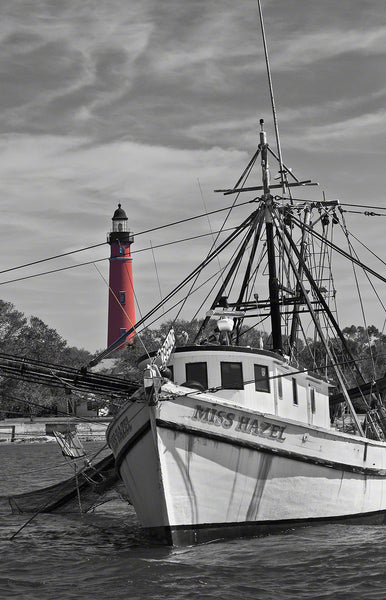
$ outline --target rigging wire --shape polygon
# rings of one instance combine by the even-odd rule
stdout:
[[[98,247],[105,246],[107,242],[100,243],[85,247],[76,250],[70,251],[49,257],[27,263],[17,266],[6,269],[0,271],[0,274],[2,274],[23,268],[31,266],[67,256],[84,251]]]
[[[349,356],[352,357],[346,341],[335,319],[310,273],[303,260],[303,265],[304,273],[309,283],[318,297],[318,300],[326,312]],[[318,331],[320,339],[331,362],[333,362],[331,352],[328,344],[325,339],[318,319],[315,318],[309,298],[303,284],[297,274],[296,265],[286,250],[288,259],[301,288],[302,293],[311,313],[315,326]],[[334,367],[336,375],[341,385],[346,398],[346,401],[350,409],[351,414],[355,422],[357,428],[361,435],[364,436],[364,432],[353,407],[341,376],[340,370]],[[288,245],[293,247],[295,256],[300,260],[300,254],[290,234],[286,228],[282,231],[276,226],[277,233],[283,240],[283,244],[286,249],[284,242],[285,237]],[[270,206],[270,210],[273,220],[276,221],[276,217]],[[300,226],[309,229],[304,223]],[[362,376],[358,368],[358,375]]]
[[[217,236],[214,238],[211,246],[208,252],[207,256],[208,258],[210,254],[215,248],[215,246],[222,232],[225,231],[225,226],[236,203],[240,195],[240,191],[236,196],[231,206],[227,207],[228,213],[227,213],[219,231],[217,232]],[[259,151],[256,152],[250,161],[242,176],[244,178],[243,185],[247,180],[254,165],[258,155]],[[185,299],[175,317],[173,323],[177,320],[190,294],[190,290],[185,297]],[[198,279],[200,275],[201,271],[198,271],[194,279],[190,289],[194,289],[193,288]],[[250,219],[250,215],[244,222],[245,223]],[[211,213],[207,213],[207,217]],[[217,252],[217,259],[219,255]],[[240,184],[240,178],[238,182]],[[248,202],[254,202],[254,200]],[[240,227],[235,229],[242,228]]]
[[[163,298],[161,286],[158,270],[154,252],[154,248],[153,247],[152,242],[150,239],[150,244],[153,261],[158,285],[160,299],[162,302]],[[163,313],[164,311],[164,307],[162,307],[163,309]]]
[[[376,369],[373,354],[371,348],[371,344],[370,337],[368,331],[368,326],[364,308],[357,275],[354,262],[352,262],[352,266],[360,305],[363,321],[364,322],[367,339],[368,344],[370,351],[371,360],[373,369],[373,376],[375,379],[376,373]],[[342,225],[343,231],[346,237],[349,250],[351,256],[353,254],[353,250],[351,242],[348,235],[346,223],[343,214],[342,216]]]
[[[220,267],[215,276],[218,275],[216,280],[207,294],[199,306],[196,310],[192,318],[192,320],[196,319],[199,313],[203,307],[206,303],[209,297],[217,286],[219,284],[220,280],[224,281],[224,273],[229,263],[233,262],[233,261],[239,250],[243,242],[243,239],[241,239],[238,245],[233,252],[228,262],[228,264],[223,267]]]
[[[339,206],[346,206],[362,208],[377,210],[386,210],[386,208],[385,207],[377,206],[371,206],[358,204],[348,203],[339,203]]]
[[[217,233],[217,237],[214,237],[214,233],[211,229],[212,240],[212,244],[207,254],[207,258],[215,247],[216,243],[219,238],[221,233],[224,231],[225,225],[237,200],[240,195],[237,195],[228,212],[223,223],[222,224],[220,229]],[[186,294],[179,309],[173,319],[172,324],[174,325],[182,311],[193,289],[201,274],[201,271],[199,270],[193,280],[189,290]],[[209,214],[211,213],[206,212],[208,220],[209,222]],[[217,260],[219,263],[219,252],[217,255]],[[221,267],[220,272],[221,274]]]
[[[206,214],[207,214],[207,218],[209,229],[212,235],[213,244],[215,244],[216,240],[215,239],[213,230],[211,224],[208,212],[203,193],[201,185],[199,178],[198,177],[197,181],[203,206]],[[217,260],[220,271],[221,271],[221,265],[219,257],[218,256]]]
[[[386,265],[386,262],[382,259],[376,254],[367,246],[362,242],[356,236],[350,232],[348,232],[348,235],[352,237],[369,252],[376,258],[385,265]]]
[[[194,216],[183,219],[170,223],[139,232],[134,234],[137,238],[137,236],[145,234],[164,229],[165,228],[188,222],[214,214],[226,211],[230,212],[233,208],[247,205],[255,202],[255,199],[236,204],[237,196],[235,201],[232,205]]]
[[[184,219],[173,222],[135,233],[136,237],[166,228],[201,218],[207,217],[209,215],[233,209],[235,207],[245,206],[246,205],[254,202],[256,200],[249,200],[238,204],[234,203],[230,206],[208,212]],[[20,265],[2,270],[0,270],[0,275],[9,272],[30,266],[36,265],[56,259],[68,256],[84,251],[107,245],[108,241],[96,244],[71,251],[66,252]],[[85,264],[92,264],[90,263],[82,263]]]
[[[201,271],[205,267],[226,247],[232,243],[240,233],[240,232],[244,230],[252,218],[254,213],[251,214],[224,240],[220,243],[218,247],[208,254],[204,260],[172,290],[168,293],[163,302],[160,302],[149,311],[141,320],[136,323],[136,327],[140,326],[155,313],[159,310],[162,305],[167,302],[189,283],[193,280],[197,281],[197,276]],[[123,341],[135,330],[131,328],[106,349],[92,359],[85,367],[86,369],[96,365],[101,360],[110,354]],[[183,301],[185,302],[187,298]]]
[[[336,295],[335,280],[334,280],[332,264],[333,262],[333,250],[330,246],[330,251],[328,255],[328,266],[330,274],[329,287],[329,296],[332,300],[334,307],[333,313],[334,312],[338,322],[338,311]],[[332,228],[331,233],[331,240],[333,243],[334,228]],[[333,223],[334,225],[334,220]]]
[[[260,318],[261,319],[245,330],[240,332],[240,337],[242,337],[248,333],[249,333],[249,331],[253,330],[262,323],[269,318],[270,315],[268,314],[264,316]]]
[[[9,400],[30,406],[36,408],[46,410],[50,408],[45,405],[40,404],[32,401],[23,399],[17,396],[5,394],[3,398],[5,400]],[[88,423],[93,422],[93,419],[88,418],[70,414],[57,408],[51,413],[56,415],[54,416],[60,415],[64,417],[69,417],[73,420],[80,422]],[[121,404],[114,402],[109,398],[105,398],[101,399],[95,399],[96,404],[104,405],[106,404],[114,406],[119,408]],[[95,392],[96,395],[101,392]]]
[[[101,262],[109,259],[107,257],[100,259],[96,259],[75,265],[68,266],[55,269],[35,274],[21,277],[10,280],[4,282],[0,282],[0,286],[9,284],[34,278],[46,275],[64,271],[69,270],[83,266],[93,264],[97,262]]]
[[[352,257],[340,247],[328,240],[324,240],[322,236],[312,228],[308,226],[303,225],[310,233],[322,242],[327,244],[338,253],[340,254],[349,260],[354,262],[364,270],[368,271],[370,273],[375,277],[386,283],[386,278],[381,275],[369,267],[359,260],[354,257]],[[293,215],[294,222],[300,227],[299,222],[297,218]]]
[[[138,311],[142,319],[142,313],[140,303],[137,296],[133,282],[132,277],[128,270],[128,266],[127,262],[124,262],[124,267],[129,280],[131,285],[131,290],[133,294],[135,300],[135,304]],[[133,254],[133,252],[130,253]]]
[[[6,269],[0,271],[0,275],[20,269],[50,261],[56,259],[61,258],[94,248],[105,246],[108,242],[104,242],[85,247],[72,251],[59,254]],[[239,203],[235,203],[230,206],[198,215],[188,218],[136,233],[136,237],[144,234],[162,229],[193,220],[205,217],[209,215],[228,210],[255,202],[255,200]],[[40,273],[32,275],[0,282],[0,285],[5,285],[9,283],[13,283],[45,275],[63,271],[104,261],[109,259],[106,257],[101,259],[96,259],[73,265],[50,270]],[[201,234],[201,235],[186,238],[154,246],[154,248],[157,248],[203,237],[210,234]],[[349,234],[354,238],[379,260],[384,264],[386,263],[351,233]],[[375,207],[362,205],[346,204],[340,204],[340,206],[363,206],[367,208],[382,209],[382,207]],[[132,254],[150,250],[150,248],[145,248],[132,251]],[[305,202],[305,199],[293,199],[291,200]],[[210,233],[211,235],[219,233],[219,231]],[[228,228],[221,231],[229,231]],[[249,166],[252,168],[252,164]]]
[[[208,392],[212,393],[226,389],[224,386],[217,386],[204,390],[192,389],[184,394],[178,394],[178,398],[186,397],[192,394],[198,395],[200,394],[204,394]],[[271,380],[280,379],[284,377],[288,377],[288,371],[277,374],[269,376],[268,379]],[[312,374],[312,372],[308,367],[303,369],[299,369],[295,371],[291,371],[291,375],[301,374],[305,373]],[[253,384],[257,381],[261,381],[255,378],[248,380],[243,380],[243,385]],[[337,367],[346,365],[350,361],[346,361],[339,363],[333,365]],[[315,366],[312,371],[319,371],[324,369],[324,366],[320,367]],[[361,387],[357,385],[352,388],[361,391]],[[355,363],[356,362],[366,359],[363,358],[355,359]]]
[[[109,260],[108,256],[100,259],[96,259],[89,261],[55,269],[35,274],[0,282],[0,286],[42,276],[71,269],[89,265],[100,262],[104,261]],[[155,245],[153,248],[159,248],[164,247],[175,244],[193,240],[212,235],[211,233],[206,233],[195,236],[192,236],[173,241]],[[130,254],[137,254],[141,252],[147,251],[151,249],[150,247],[146,247],[138,250],[133,250]],[[213,233],[218,233],[231,231],[236,229],[236,227],[231,227]]]
[[[249,216],[240,226],[238,230],[239,232],[245,230],[246,232],[239,250],[234,261],[233,260],[225,278],[222,283],[216,296],[211,304],[211,309],[215,309],[220,299],[224,292],[237,266],[241,261],[245,250],[259,221],[262,219],[264,210],[261,203],[258,208],[252,213]],[[210,319],[210,315],[207,313],[200,327],[195,339],[199,339],[198,338],[206,327]]]
[[[120,307],[127,318],[129,322],[131,327],[135,328],[135,323],[132,323],[132,322],[129,316],[116,295],[103,275],[94,263],[95,268],[106,285],[108,287],[109,291],[112,295]],[[138,335],[138,337],[143,347],[146,354],[150,357],[149,353],[140,335]],[[130,281],[132,285],[131,278],[130,280]]]
[[[190,295],[194,294],[207,284],[210,281],[220,274],[218,270],[217,272],[213,274],[197,287],[190,292]],[[155,319],[141,329],[140,333],[142,333],[151,327],[155,323],[160,320],[161,316],[162,315],[158,315]],[[178,301],[168,309],[165,310],[165,314],[172,311],[178,306],[185,301],[185,297]],[[193,316],[191,320],[192,322],[197,316]],[[219,281],[220,277],[219,275],[217,282]],[[223,270],[226,268],[224,267],[221,269]]]
[[[328,261],[328,254],[330,247],[325,243],[321,244],[319,262],[320,266],[319,271],[319,280],[318,285],[326,290],[326,299],[329,304],[330,297],[327,293],[328,291],[326,283],[328,282],[328,287],[330,286],[331,282],[330,272],[328,266],[326,266],[326,261]],[[329,229],[332,235],[332,221],[329,219],[327,223],[322,221],[322,236],[324,240],[328,240]],[[322,313],[322,317],[324,330],[326,338],[329,339],[329,320]]]
[[[349,246],[350,250],[351,257],[353,252],[357,260],[359,261],[359,257],[352,244],[350,241],[348,236],[352,237],[382,263],[386,264],[384,261],[373,252],[355,236],[349,231],[345,222],[344,216],[342,213],[342,218],[344,227],[340,224],[343,230]],[[385,304],[383,302],[375,287],[366,270],[362,270],[365,276],[374,293],[383,309],[386,310]],[[331,246],[330,251],[330,272],[332,273],[331,267],[332,259],[333,249]],[[335,294],[333,294],[335,308],[335,312],[337,315],[337,305],[336,298]],[[331,240],[332,243],[332,237]]]
[[[252,295],[255,288],[258,274],[263,260],[266,255],[267,251],[266,242],[263,242],[262,246],[258,260],[256,261],[256,265],[250,277],[250,283],[251,281],[249,300],[251,300]],[[254,327],[256,327],[262,323],[263,331],[265,334],[265,328],[264,323],[270,316],[269,314],[265,315],[260,315],[260,321],[256,322],[254,326],[250,327],[247,331],[248,331]],[[243,335],[241,331],[240,336]]]
[[[346,203],[342,203],[338,200],[333,201],[336,202],[339,207],[344,206],[356,207],[361,208],[377,210],[386,210],[386,208],[385,207],[377,206],[372,206],[357,204]],[[310,203],[316,205],[323,205],[323,201],[315,200],[309,200],[302,198],[303,199],[297,198],[292,198],[293,202]],[[278,199],[282,200],[283,198],[278,197],[274,199]]]
[[[343,213],[362,214],[366,216],[377,216],[381,217],[386,216],[386,214],[374,213],[375,212],[365,211],[358,211],[342,209],[341,212]]]

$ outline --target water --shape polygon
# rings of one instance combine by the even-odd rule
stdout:
[[[27,519],[29,515],[0,514],[1,527],[0,540],[0,600],[128,600],[159,599],[178,600],[191,598],[233,600],[286,600],[290,599],[386,600],[386,527],[329,525],[323,527],[298,529],[284,534],[252,539],[210,544],[180,549],[171,549],[151,543],[143,536],[133,512],[124,502],[114,500],[99,507],[91,514],[39,514],[12,542],[8,540]],[[17,446],[9,444],[0,447],[0,495],[20,492],[43,486],[69,476],[71,472],[54,444]]]

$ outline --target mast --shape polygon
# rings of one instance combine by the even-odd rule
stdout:
[[[273,205],[272,198],[270,191],[270,177],[268,159],[268,146],[264,129],[264,120],[260,118],[260,142],[259,146],[261,154],[262,178],[264,191],[265,213],[266,233],[268,261],[269,279],[269,291],[272,335],[273,351],[283,354],[283,349],[281,325],[279,290],[279,284],[277,276],[274,240],[274,233],[271,212],[269,209]]]

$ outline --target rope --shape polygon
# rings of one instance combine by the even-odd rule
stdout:
[[[18,534],[29,524],[52,502],[61,497],[59,495],[54,498],[49,498],[46,503],[42,506],[23,524],[8,540],[13,541]],[[94,458],[100,454],[107,446],[107,444],[105,444],[94,456]],[[79,471],[80,474],[83,471]]]
[[[80,513],[82,516],[82,506],[80,492],[79,486],[77,468],[75,463],[74,469],[75,473],[75,477],[77,493],[78,503]]]

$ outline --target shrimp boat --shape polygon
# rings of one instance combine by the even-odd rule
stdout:
[[[273,152],[268,143],[264,123],[261,119],[257,149],[235,186],[217,191],[235,198],[251,198],[252,212],[220,242],[215,243],[205,260],[184,280],[183,285],[193,282],[188,295],[205,267],[233,245],[237,246],[222,273],[194,340],[178,344],[172,328],[159,351],[146,356],[139,364],[144,370],[143,385],[120,410],[107,429],[107,441],[115,457],[116,465],[143,529],[166,544],[185,545],[219,539],[258,535],[298,527],[333,522],[386,524],[386,409],[376,385],[365,385],[360,365],[356,365],[346,335],[341,332],[335,307],[335,285],[330,270],[334,250],[383,284],[386,280],[332,240],[332,233],[345,221],[339,201],[294,199],[293,189],[315,185],[311,180],[299,180],[282,161],[281,151]],[[253,323],[270,322],[270,335],[255,337],[252,344],[245,343]],[[245,185],[259,163],[262,171],[259,185]],[[269,159],[278,161],[278,182],[271,184]],[[135,327],[137,334],[146,320],[145,316]],[[122,337],[133,335],[134,327]],[[313,351],[306,352],[310,340]]]

